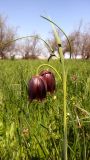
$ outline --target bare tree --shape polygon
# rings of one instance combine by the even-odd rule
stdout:
[[[9,56],[13,54],[13,51],[15,47],[15,42],[12,43],[11,41],[13,41],[15,39],[16,33],[15,29],[8,26],[6,23],[7,18],[2,16],[1,14],[0,17],[0,56],[3,60],[3,58],[7,58]]]
[[[90,33],[86,33],[82,35],[82,39],[80,40],[82,40],[81,47],[81,54],[83,59],[90,59]]]
[[[82,55],[80,56],[84,59],[90,59],[90,29],[89,24],[85,29],[85,31],[82,30],[81,32],[81,29],[82,24],[81,22],[77,30],[73,31],[69,36],[69,38],[68,36],[71,46],[72,55],[73,55],[76,59],[77,55]],[[64,52],[70,52],[70,49],[68,44],[66,40],[64,42]]]
[[[38,35],[35,34],[34,37],[30,38],[27,38],[25,41],[23,45],[21,45],[21,50],[20,51],[22,54],[23,58],[28,59],[37,59],[38,57],[39,56],[40,56],[42,51],[42,47],[41,47],[39,42]]]
[[[75,36],[72,34],[68,36],[69,41],[71,46],[71,50],[70,50],[70,47],[68,41],[66,39],[63,41],[63,53],[65,54],[67,51],[69,53],[71,52],[71,54],[75,52],[74,41],[75,41]],[[72,55],[71,56],[72,56]]]
[[[82,22],[82,19],[79,23],[78,28],[77,26],[77,30],[76,28],[72,33],[71,31],[71,35],[70,33],[68,37],[70,44],[70,46],[67,40],[65,39],[63,42],[64,49],[63,50],[64,53],[68,52],[72,55],[71,56],[76,58],[79,53],[80,55],[80,51],[81,39],[81,31],[80,33],[81,29],[83,20]]]

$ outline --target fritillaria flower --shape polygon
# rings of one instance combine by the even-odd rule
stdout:
[[[47,87],[47,91],[51,93],[53,93],[55,90],[55,86],[56,86],[55,82],[55,78],[53,73],[50,71],[45,70],[40,73],[40,74],[44,79],[46,81]]]
[[[29,82],[28,85],[28,91],[29,99],[32,100],[36,99],[39,100],[43,100],[46,96],[47,89],[47,85],[43,77],[38,75],[39,76],[33,76]]]

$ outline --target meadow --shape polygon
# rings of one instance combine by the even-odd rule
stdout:
[[[51,60],[49,63],[45,60],[0,60],[0,160],[63,160],[63,100],[63,96],[62,73],[62,66],[58,60]],[[90,160],[90,61],[82,60],[65,60],[65,67],[67,70],[67,131],[68,147],[67,154],[68,160]],[[44,63],[50,64],[57,69],[61,76],[61,81],[57,75],[50,67],[45,66],[39,70],[47,69],[52,70],[55,76],[56,82],[56,91],[52,94],[48,93],[46,98],[42,101],[29,101],[28,96],[27,89],[27,85],[29,80],[32,76],[37,74],[37,67]]]

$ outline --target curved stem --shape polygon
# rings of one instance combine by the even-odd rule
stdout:
[[[40,16],[43,18],[54,24],[57,28],[61,30],[61,31],[65,36],[67,39],[69,45],[70,51],[70,59],[71,57],[71,45],[68,37],[64,31],[62,30],[64,29],[62,29],[54,22],[47,18],[43,16]]]
[[[47,45],[51,52],[53,52],[53,50],[49,44],[44,40],[40,37],[38,36],[30,35],[32,36],[26,36],[20,37],[11,41],[10,41],[6,43],[0,43],[1,46],[0,47],[4,48],[2,47],[5,45],[9,45],[9,44],[14,42],[18,40],[24,39],[32,37],[32,38],[36,38],[41,40]]]
[[[44,67],[42,66],[47,66],[53,69],[57,74],[60,80],[61,80],[61,77],[58,71],[52,66],[48,64],[41,64],[37,69],[37,75],[38,73],[40,68]]]

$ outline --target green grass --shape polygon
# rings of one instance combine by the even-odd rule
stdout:
[[[1,60],[0,63],[0,160],[36,160],[40,159],[47,160],[63,160],[63,91],[62,80],[60,81],[58,76],[54,72],[56,80],[56,92],[52,95],[47,94],[47,96],[45,100],[41,102],[35,101],[29,103],[27,92],[27,84],[32,75],[35,75],[37,68],[40,64],[47,63],[47,61],[35,60],[16,60],[12,61],[8,60]],[[68,72],[67,79],[67,119],[68,153],[68,160],[89,160],[90,156],[90,61],[74,60],[65,60],[65,66]],[[56,68],[62,77],[62,67],[57,60],[53,60],[49,62],[49,63]],[[45,69],[48,67],[44,67]]]

